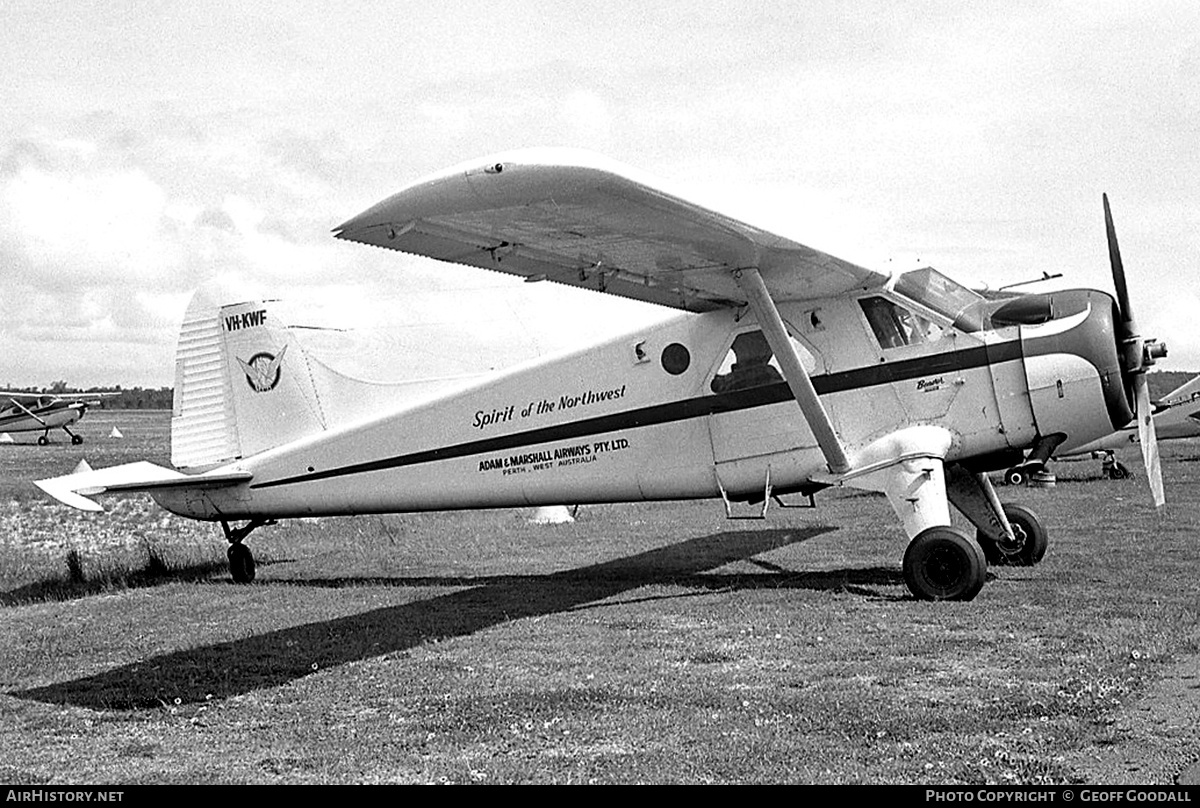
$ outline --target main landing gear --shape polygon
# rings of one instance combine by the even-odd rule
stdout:
[[[971,600],[980,592],[986,580],[987,562],[979,543],[961,530],[946,526],[934,526],[924,530],[911,541],[904,555],[903,570],[905,581],[912,593],[921,600]]]
[[[72,445],[78,445],[82,444],[84,439],[81,435],[74,433],[65,426],[60,427],[70,436]],[[49,429],[46,429],[44,434],[36,439],[39,446],[45,446],[49,444]]]
[[[1038,517],[1028,508],[1019,504],[1005,503],[1003,507],[1003,512],[1011,527],[1011,535],[993,539],[982,530],[977,531],[977,539],[988,562],[998,566],[1032,566],[1042,559],[1048,547],[1048,537],[1045,529]]]
[[[1115,454],[1110,450],[1105,450],[1099,455],[1102,462],[1102,473],[1107,479],[1114,480],[1128,479],[1131,475],[1129,469],[1123,464],[1115,458]],[[1092,454],[1095,458],[1096,453]]]
[[[259,519],[252,519],[243,526],[231,528],[228,522],[222,519],[220,523],[226,538],[230,545],[227,552],[231,576],[234,582],[240,584],[248,584],[254,580],[256,572],[256,564],[252,553],[243,541],[252,531],[259,527],[276,524],[274,519]]]
[[[1047,533],[1040,519],[1029,509],[1021,505],[1001,503],[986,473],[971,471],[957,464],[944,465],[934,457],[913,466],[919,474],[910,479],[897,476],[904,485],[886,490],[911,537],[903,559],[904,580],[913,596],[922,600],[971,600],[980,592],[986,580],[989,563],[998,566],[1032,566],[1043,558],[1048,547]],[[952,504],[978,529],[974,535],[950,525],[948,504]]]
[[[1054,433],[1047,435],[1039,436],[1031,449],[1025,462],[1017,466],[1007,469],[1004,475],[1005,484],[1016,486],[1023,485],[1029,482],[1034,475],[1046,471],[1046,465],[1056,449],[1065,441],[1067,435],[1060,433]]]
[[[1023,464],[1018,466],[1010,468],[1005,471],[1003,479],[1006,484],[1012,486],[1019,486],[1027,484],[1031,477],[1036,473],[1044,470],[1043,464]]]

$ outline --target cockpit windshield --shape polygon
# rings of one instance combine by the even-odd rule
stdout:
[[[932,268],[922,268],[901,274],[894,288],[896,292],[951,319],[956,327],[966,331],[977,331],[983,327],[983,296],[963,286]]]

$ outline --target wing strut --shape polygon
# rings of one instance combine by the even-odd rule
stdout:
[[[35,420],[44,426],[46,426],[46,422],[34,412],[21,404],[14,398],[10,398],[10,403],[11,403],[27,415]]]
[[[740,288],[746,293],[750,307],[754,312],[769,344],[783,371],[784,376],[797,402],[823,453],[830,471],[835,474],[843,474],[850,470],[850,463],[810,379],[788,335],[780,315],[756,267],[735,270],[733,275]]]

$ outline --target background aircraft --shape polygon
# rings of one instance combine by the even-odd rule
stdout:
[[[1154,403],[1153,420],[1157,439],[1176,439],[1200,437],[1200,377],[1199,375]],[[1102,461],[1103,474],[1110,479],[1127,479],[1130,475],[1129,469],[1115,457],[1115,450],[1140,442],[1137,424],[1131,424],[1101,439],[1080,446],[1069,454],[1054,454],[1053,460],[1091,456]],[[1007,484],[1018,485],[1026,483],[1034,473],[1045,470],[1045,463],[1027,462],[1006,470],[1004,478]]]
[[[80,509],[101,510],[89,497],[105,491],[146,491],[171,512],[222,524],[235,581],[253,580],[255,562],[244,541],[252,531],[282,517],[694,498],[764,504],[781,495],[845,486],[884,493],[908,537],[902,568],[910,592],[922,599],[972,599],[984,585],[988,563],[1035,564],[1047,550],[1047,531],[1029,508],[1000,502],[987,474],[1046,446],[1069,451],[1120,428],[1151,408],[1144,373],[1166,349],[1138,335],[1107,199],[1102,200],[1116,295],[1083,289],[989,300],[930,268],[891,276],[859,266],[697,205],[638,172],[588,152],[532,149],[463,164],[419,181],[336,228],[338,238],[545,281],[563,283],[678,309],[677,318],[572,354],[540,360],[481,380],[421,382],[410,388],[356,382],[320,364],[262,302],[192,299],[178,345],[171,462],[188,473],[140,462],[37,482],[46,492]],[[1164,500],[1152,419],[1138,418],[1141,442],[1156,504]],[[951,525],[951,503],[976,527],[974,535]]]
[[[43,432],[36,441],[40,445],[48,445],[51,429],[62,429],[71,439],[72,444],[81,444],[84,437],[73,432],[69,427],[84,416],[89,406],[94,406],[103,398],[119,395],[115,392],[104,392],[80,394],[52,394],[3,391],[0,395],[0,433],[29,432]]]

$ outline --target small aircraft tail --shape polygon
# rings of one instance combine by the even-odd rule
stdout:
[[[177,468],[203,470],[397,408],[465,384],[467,377],[379,383],[352,378],[330,368],[303,346],[294,327],[289,327],[277,308],[256,299],[233,304],[219,303],[217,286],[197,290],[185,314],[178,343],[171,434],[171,463]]]
[[[194,295],[186,311],[177,347],[171,442],[171,462],[178,468],[201,468],[231,461],[326,428],[316,391],[307,367],[306,354],[266,304],[256,300],[220,306],[204,288]]]

